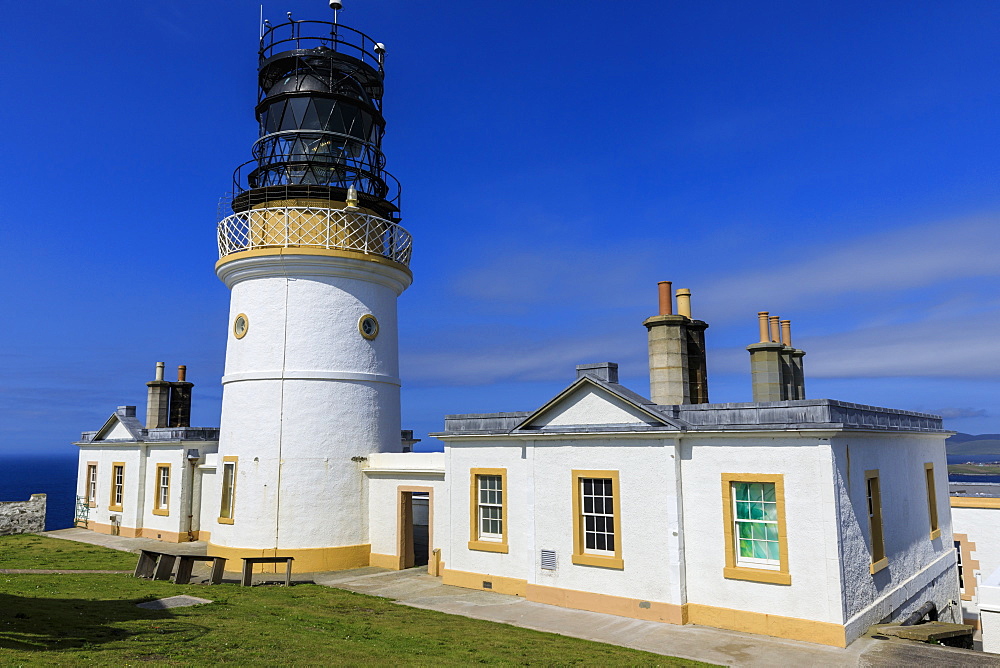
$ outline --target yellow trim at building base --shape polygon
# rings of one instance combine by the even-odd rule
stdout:
[[[233,548],[209,543],[207,547],[207,555],[228,558],[227,570],[238,571],[242,568],[240,560],[244,557],[294,557],[292,572],[299,573],[341,570],[365,567],[370,563],[370,544],[321,548],[278,549],[274,548]],[[266,572],[284,572],[284,564],[276,565],[262,565]]]
[[[653,601],[642,601],[637,599],[538,585],[528,584],[526,598],[531,601],[563,607],[602,613],[643,620],[675,624],[685,624],[685,619],[683,606]]]
[[[172,543],[177,543],[190,542],[189,534],[165,530],[149,528],[143,528],[139,529],[122,526],[118,528],[117,535],[130,538],[147,538]],[[115,535],[113,526],[108,524],[103,524],[92,521],[88,521],[86,528],[100,534],[111,535]]]
[[[442,584],[524,597],[530,601],[563,607],[615,615],[630,618],[674,624],[693,624],[821,644],[843,648],[847,646],[845,626],[837,624],[695,604],[679,605],[531,584],[522,579],[444,569],[442,569]]]
[[[498,593],[525,597],[527,581],[522,579],[480,574],[446,569],[442,569],[442,583],[466,588],[493,591]]]
[[[821,644],[843,648],[847,646],[845,626],[838,624],[795,618],[695,604],[687,604],[687,622],[693,624]]]
[[[403,557],[396,555],[374,553],[370,553],[369,566],[384,568],[394,570],[403,570]]]

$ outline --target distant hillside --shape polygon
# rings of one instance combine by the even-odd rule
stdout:
[[[947,455],[997,455],[1000,459],[1000,434],[988,434],[974,435],[959,433],[947,438],[946,445]]]

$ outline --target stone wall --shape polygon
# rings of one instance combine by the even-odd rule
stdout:
[[[33,494],[28,501],[0,502],[0,536],[29,533],[43,532],[45,528],[47,494]]]

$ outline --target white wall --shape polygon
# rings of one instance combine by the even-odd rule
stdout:
[[[98,482],[95,506],[89,509],[89,521],[104,525],[112,525],[111,516],[119,516],[121,527],[142,528],[143,513],[145,469],[144,463],[145,449],[141,444],[98,444],[79,446],[79,463],[77,477],[77,496],[86,496],[86,475],[88,462],[98,462]],[[109,510],[112,482],[112,467],[114,462],[123,462],[125,466],[122,511]]]
[[[697,604],[833,623],[842,623],[839,556],[836,529],[836,507],[833,492],[830,448],[816,437],[743,434],[717,437],[690,435],[682,439],[682,477],[688,602]],[[783,474],[790,586],[724,578],[727,547],[724,532],[722,482],[722,473]]]
[[[444,558],[447,569],[525,579],[528,583],[675,604],[682,604],[679,551],[675,445],[672,439],[616,437],[612,439],[583,436],[575,439],[497,440],[488,446],[476,441],[449,441],[446,445],[452,534]],[[573,564],[573,488],[571,470],[618,470],[621,526],[616,529],[624,563],[624,570]],[[507,524],[509,553],[505,554],[467,549],[470,538],[470,472],[472,468],[507,468]],[[557,551],[558,567],[554,572],[540,569],[540,552],[543,548]]]
[[[954,534],[965,534],[975,547],[970,556],[972,560],[979,562],[973,573],[977,586],[971,600],[962,601],[964,616],[968,618],[977,618],[979,614],[979,596],[978,585],[990,575],[1000,569],[1000,508],[977,508],[951,507],[951,514]],[[969,569],[971,564],[965,563],[964,568]]]
[[[930,599],[937,604],[941,621],[960,621],[957,606],[949,606],[949,601],[959,599],[954,571],[955,556],[952,547],[952,527],[947,505],[948,491],[944,436],[904,434],[842,434],[833,440],[838,503],[841,511],[839,528],[844,557],[843,569],[845,584],[844,613],[852,633],[863,632],[870,624],[901,619]],[[870,573],[871,558],[865,470],[879,469],[884,544],[889,566],[874,575]],[[931,540],[924,463],[934,463],[940,537]]]

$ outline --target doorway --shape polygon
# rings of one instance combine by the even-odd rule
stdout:
[[[400,568],[404,569],[419,566],[427,566],[429,562],[431,538],[432,502],[432,489],[423,487],[399,487],[399,504],[398,525]]]

